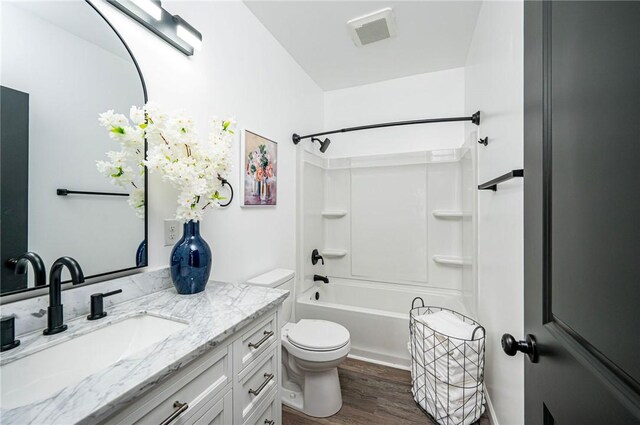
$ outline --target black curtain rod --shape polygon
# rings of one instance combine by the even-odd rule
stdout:
[[[65,196],[73,194],[89,195],[106,196],[130,196],[126,193],[105,192],[87,191],[80,191],[70,190],[63,188],[58,188],[55,193],[59,196]]]
[[[423,124],[447,122],[452,122],[469,121],[476,125],[480,125],[480,113],[479,111],[468,117],[439,118],[392,122],[369,125],[346,128],[301,136],[295,133],[292,136],[293,143],[297,145],[303,139],[339,133],[364,130],[378,128],[419,124]]]

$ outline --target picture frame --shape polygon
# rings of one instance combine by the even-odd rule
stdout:
[[[241,133],[241,158],[240,165],[242,192],[242,196],[241,207],[277,206],[277,177],[278,155],[278,144],[274,141],[244,128]]]

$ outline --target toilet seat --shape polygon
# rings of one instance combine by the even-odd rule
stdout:
[[[348,330],[341,325],[333,322],[322,320],[318,320],[302,319],[294,326],[289,329],[287,333],[287,338],[291,343],[299,348],[312,351],[332,351],[343,347],[350,341],[350,335]]]
[[[284,348],[291,354],[299,359],[314,362],[328,362],[336,360],[346,356],[350,350],[350,335],[347,329],[336,323],[320,320],[301,319],[298,323],[288,323],[282,328],[281,341]]]

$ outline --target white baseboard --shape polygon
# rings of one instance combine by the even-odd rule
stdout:
[[[488,414],[490,419],[491,425],[499,425],[495,412],[488,393],[486,390],[486,385],[485,388],[485,398],[486,398]]]
[[[411,370],[408,366],[396,363],[388,362],[380,360],[374,359],[360,355],[355,355],[350,353],[347,357],[357,360],[389,367],[408,371]]]

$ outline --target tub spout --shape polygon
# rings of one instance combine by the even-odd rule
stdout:
[[[329,280],[327,276],[321,276],[316,274],[313,278],[314,282],[319,281],[321,281],[328,285],[329,281]]]

